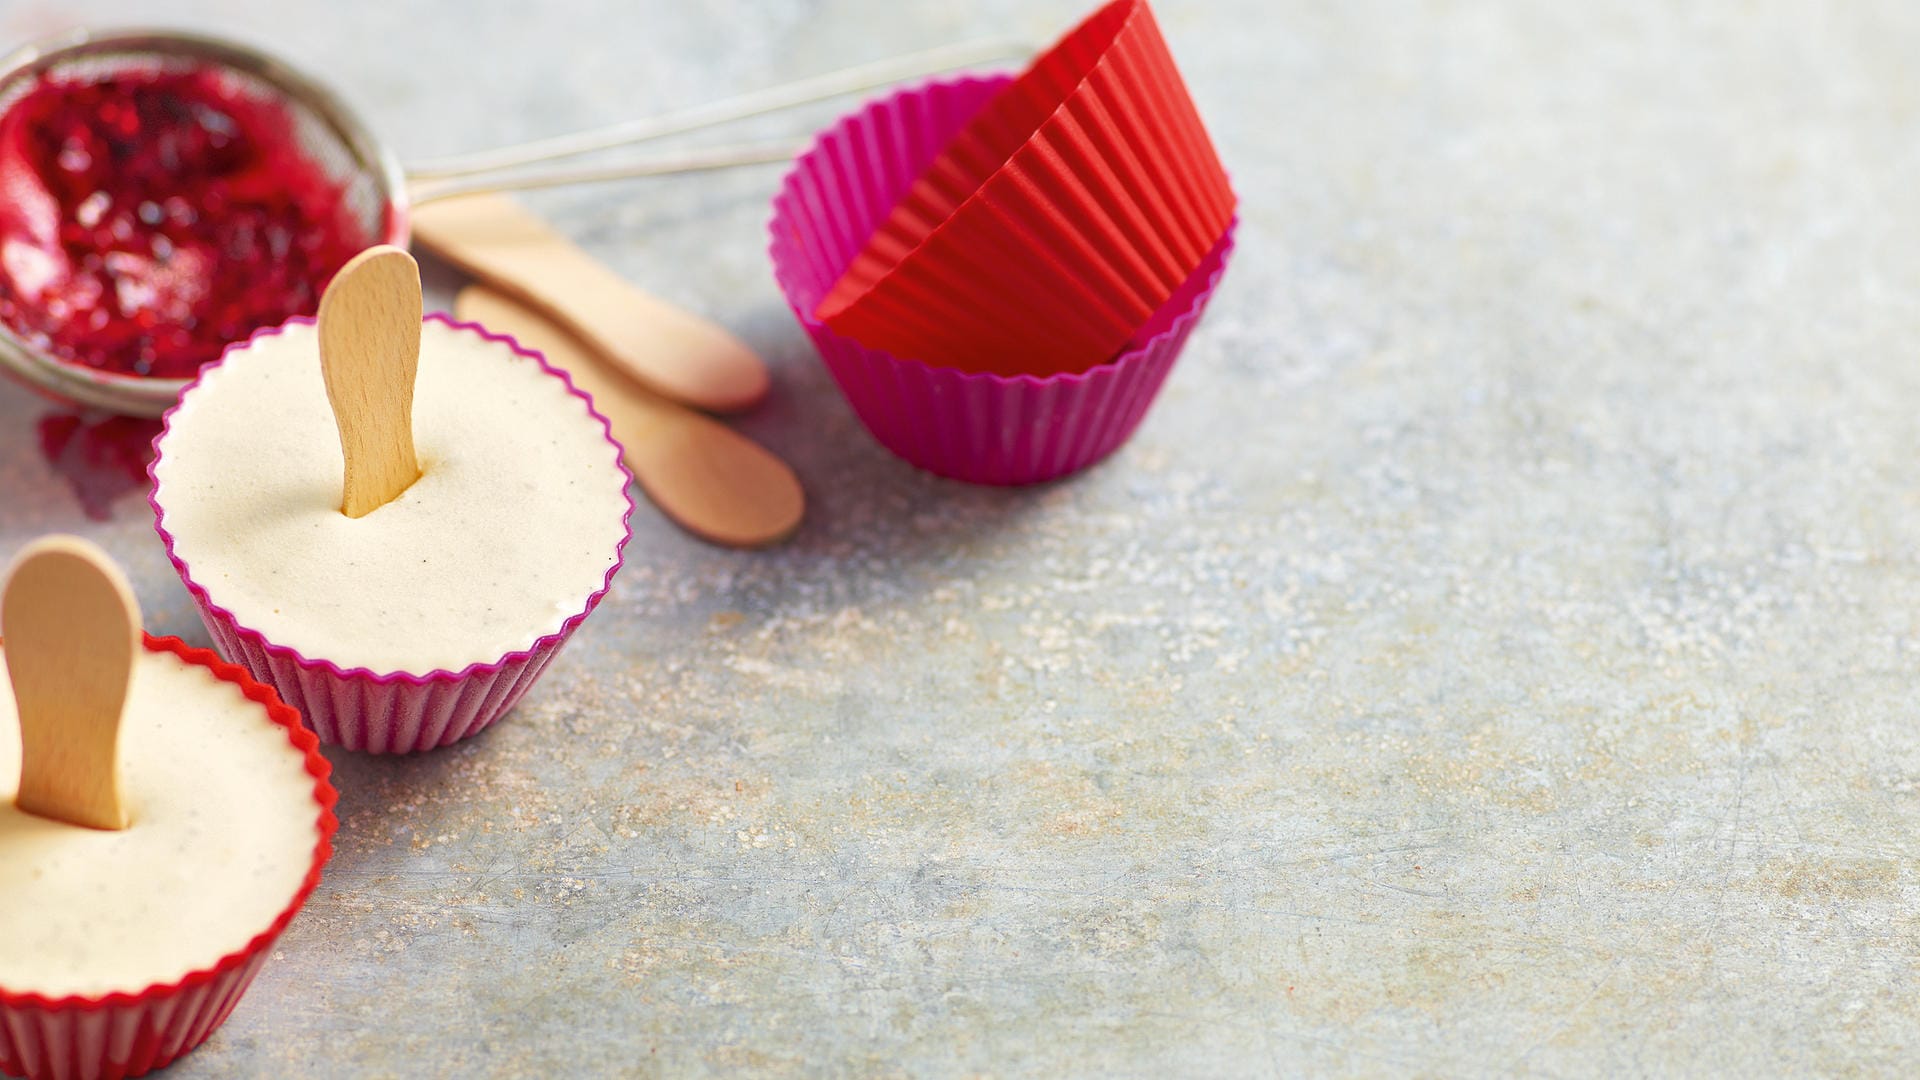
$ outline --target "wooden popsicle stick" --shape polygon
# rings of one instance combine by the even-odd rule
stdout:
[[[121,719],[140,644],[140,617],[137,602],[122,572],[99,547],[73,536],[48,536],[28,544],[12,562],[0,599],[0,636],[5,638],[4,656],[16,703],[22,743],[22,768],[15,805],[24,812],[90,828],[120,830],[129,824],[120,788],[118,742]]]
[[[655,395],[567,331],[522,304],[482,285],[470,285],[457,294],[455,315],[511,336],[569,372],[576,385],[591,394],[596,408],[609,418],[613,433],[625,447],[624,459],[645,492],[670,519],[700,538],[722,546],[750,548],[776,544],[795,532],[804,514],[805,496],[797,477],[785,463],[758,444],[712,418]]]
[[[769,377],[763,361],[739,339],[716,324],[650,296],[587,255],[519,204],[498,195],[477,195],[439,200],[414,209],[413,236],[441,257],[574,333],[609,361],[663,396],[715,413],[740,412],[760,403],[769,389]]]
[[[319,353],[325,385],[339,431],[345,461],[342,510],[349,518],[360,518],[395,499],[420,477],[411,427],[412,402],[418,363],[423,302],[417,263],[404,249],[382,244],[359,253],[340,270],[323,293],[318,316]]]

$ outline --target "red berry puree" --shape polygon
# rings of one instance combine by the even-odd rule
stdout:
[[[343,189],[307,158],[286,108],[248,94],[214,70],[125,71],[95,80],[49,73],[0,116],[0,320],[29,343],[67,362],[124,374],[182,378],[258,328],[314,312],[326,282],[349,258],[374,241],[344,202]]]

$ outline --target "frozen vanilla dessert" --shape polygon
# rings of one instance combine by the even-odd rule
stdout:
[[[324,813],[306,757],[264,705],[245,696],[241,687],[170,651],[147,649],[138,656],[120,728],[121,789],[131,824],[118,831],[97,830],[25,813],[13,805],[21,771],[21,735],[11,687],[0,677],[0,944],[0,990],[49,997],[135,993],[155,984],[174,982],[246,948],[291,908],[315,864]]]
[[[160,441],[153,498],[184,575],[243,628],[308,659],[377,674],[455,672],[527,649],[585,610],[604,587],[626,533],[627,477],[603,423],[563,379],[501,340],[433,316],[423,323],[412,413],[414,443],[423,475],[393,501],[358,519],[341,513],[343,455],[323,382],[315,325],[300,321],[232,350],[183,396]]]

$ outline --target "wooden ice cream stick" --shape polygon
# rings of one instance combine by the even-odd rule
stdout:
[[[414,210],[413,236],[448,261],[573,332],[615,366],[663,396],[712,412],[729,413],[750,409],[764,398],[770,384],[765,364],[741,340],[714,323],[648,295],[589,256],[513,200],[489,194],[437,200]]]
[[[457,295],[455,315],[511,336],[568,372],[577,386],[591,394],[597,409],[608,417],[614,436],[625,446],[625,461],[644,491],[670,519],[700,538],[729,547],[762,547],[784,540],[800,525],[806,498],[795,474],[783,461],[756,443],[710,417],[655,395],[581,340],[524,305],[483,285],[470,285]]]
[[[417,263],[405,250],[382,244],[359,253],[340,270],[323,293],[318,315],[319,353],[326,390],[339,431],[345,461],[342,510],[349,518],[360,518],[395,499],[421,476],[413,441],[411,415],[419,353],[423,302]]]
[[[140,617],[137,602],[122,572],[101,549],[75,536],[47,536],[31,543],[12,561],[0,599],[0,637],[4,637],[4,656],[15,699],[22,742],[22,770],[15,804],[24,812],[92,828],[114,830],[128,827],[128,814],[119,788],[118,743],[121,718],[140,645]]]

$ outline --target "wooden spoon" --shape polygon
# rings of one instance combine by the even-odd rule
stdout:
[[[660,394],[708,411],[728,414],[749,409],[765,398],[770,382],[764,363],[741,340],[717,325],[646,294],[586,254],[517,203],[499,196],[479,195],[440,200],[414,209],[413,236],[440,256],[576,334],[609,361]]]
[[[723,546],[752,548],[772,545],[792,535],[804,515],[805,496],[796,476],[784,462],[754,442],[709,417],[654,395],[573,335],[518,302],[479,284],[461,290],[455,304],[456,316],[512,336],[570,373],[576,385],[589,393],[625,448],[625,461],[643,489],[668,517],[698,537]]]
[[[397,247],[382,245],[365,250],[346,263],[323,293],[318,315],[319,353],[325,385],[339,431],[345,461],[342,512],[358,519],[396,498],[420,477],[411,427],[411,412],[420,346],[422,295],[417,264],[409,253]]]
[[[73,536],[49,536],[30,543],[11,564],[0,600],[0,636],[5,637],[5,660],[14,693],[22,742],[22,769],[15,805],[25,812],[93,829],[120,830],[129,824],[119,785],[118,732],[141,636],[138,604],[122,572],[99,547]]]

